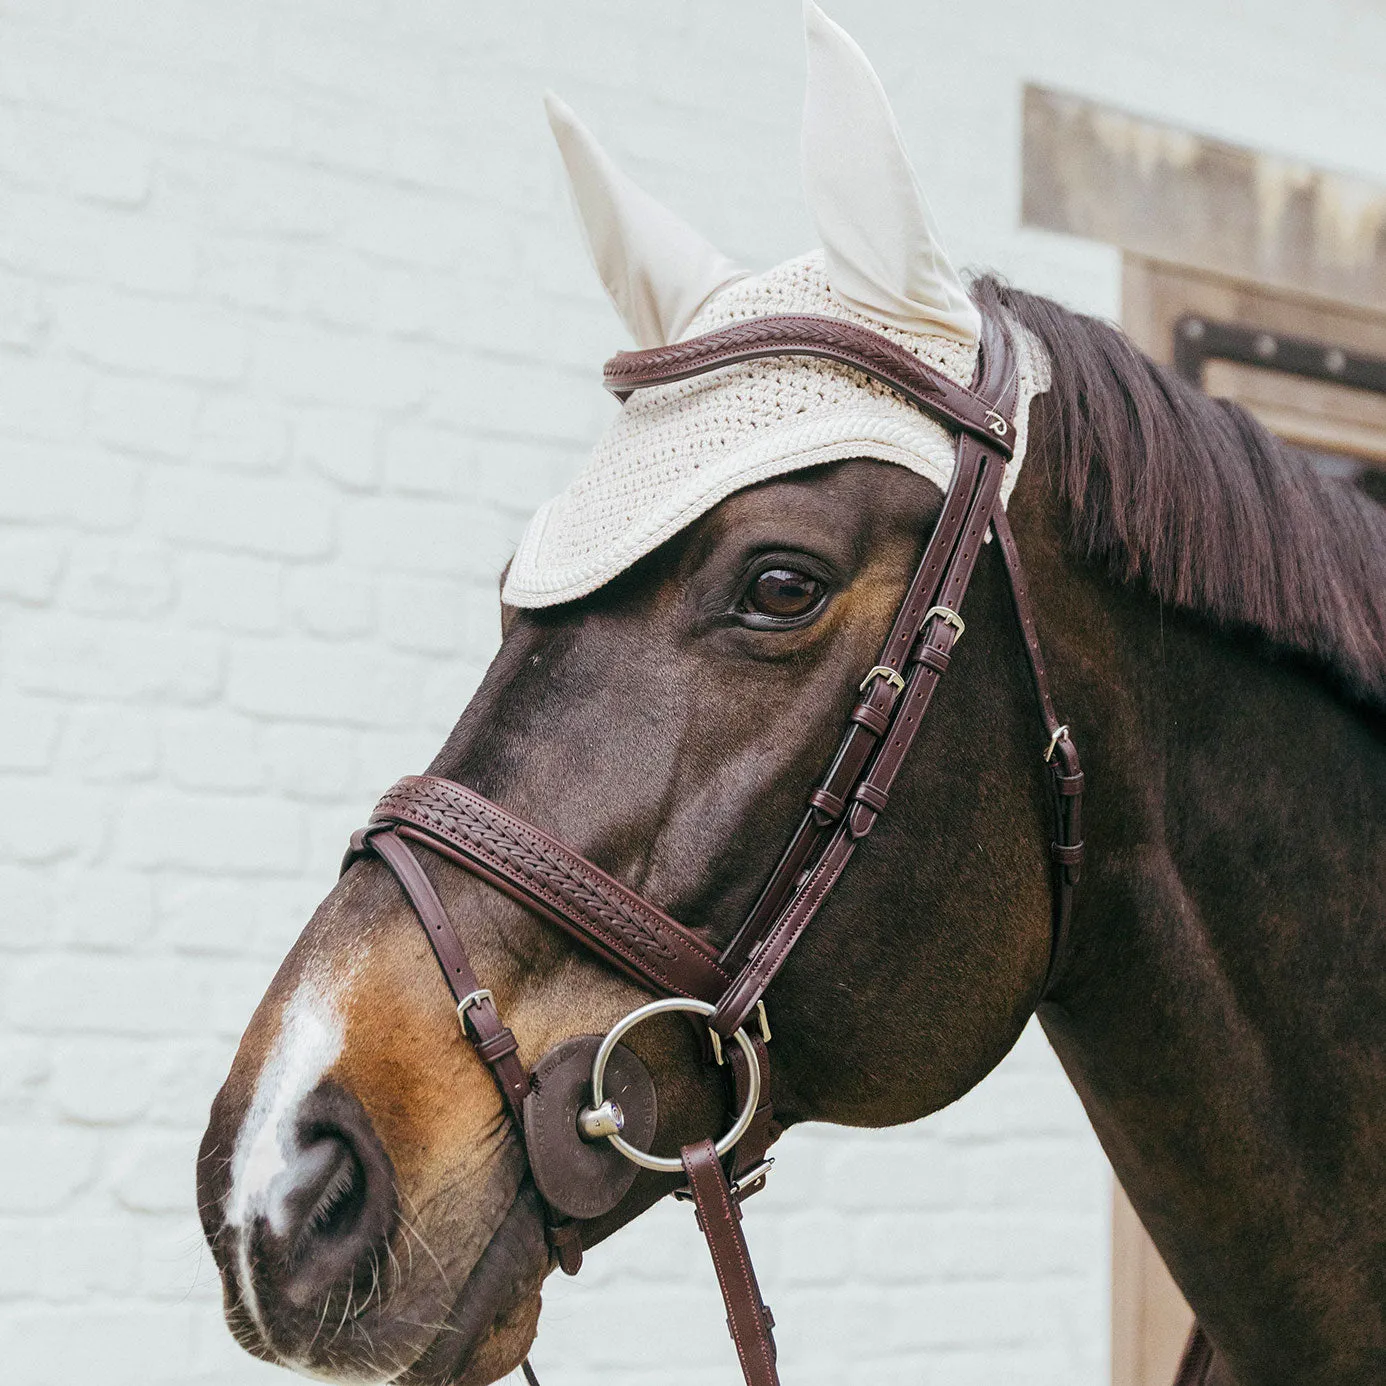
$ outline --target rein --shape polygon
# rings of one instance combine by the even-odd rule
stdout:
[[[1072,737],[1055,713],[1023,568],[999,495],[1005,467],[1014,452],[1017,384],[1013,346],[1001,326],[986,318],[977,375],[965,388],[877,332],[832,317],[785,315],[751,319],[671,346],[616,354],[604,369],[607,388],[623,401],[636,390],[688,378],[737,362],[772,356],[812,356],[841,363],[883,384],[957,434],[956,463],[940,515],[877,661],[865,674],[841,740],[792,837],[748,916],[722,952],[557,840],[462,785],[435,777],[406,777],[384,796],[367,826],[354,834],[342,868],[373,854],[392,871],[427,935],[455,1001],[462,1031],[488,1066],[525,1145],[556,1261],[570,1275],[582,1264],[582,1223],[615,1208],[642,1167],[685,1177],[676,1195],[692,1202],[712,1256],[746,1386],[778,1386],[771,1311],[763,1304],[740,1225],[740,1202],[763,1186],[772,1162],[765,1153],[778,1134],[770,1092],[766,991],[880,816],[965,624],[959,612],[989,526],[998,539],[1048,741],[1043,750],[1053,808],[1051,953],[1041,999],[1048,995],[1065,953],[1072,897],[1082,864],[1081,807],[1083,776]],[[415,851],[416,845],[448,859],[545,917],[659,997],[624,1018],[607,1036],[567,1040],[526,1074],[513,1033],[502,1023]],[[656,1109],[652,1083],[620,1037],[650,1016],[672,1010],[689,1012],[706,1024],[707,1059],[730,1068],[734,1121],[724,1137],[685,1145],[677,1158],[653,1156],[638,1143],[653,1135]]]

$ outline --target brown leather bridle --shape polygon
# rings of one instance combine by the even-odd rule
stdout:
[[[596,1201],[574,1190],[571,1151],[606,1136],[635,1159],[620,1104],[592,1100],[587,1065],[598,1088],[611,1053],[625,1054],[623,1084],[653,1132],[653,1096],[643,1097],[641,1066],[615,1043],[631,1025],[674,1002],[651,1003],[628,1016],[599,1044],[562,1046],[535,1067],[546,1079],[536,1086],[519,1061],[516,1041],[470,966],[465,950],[413,848],[420,845],[466,869],[548,919],[661,998],[682,998],[705,1021],[710,1059],[728,1057],[740,1140],[703,1140],[683,1147],[679,1161],[717,1272],[747,1386],[777,1386],[772,1317],[762,1301],[740,1226],[740,1201],[763,1186],[775,1127],[767,1052],[770,1030],[763,1001],[768,988],[879,817],[964,625],[959,613],[988,527],[998,537],[1047,737],[1043,751],[1054,812],[1052,947],[1041,997],[1048,994],[1064,956],[1072,896],[1080,872],[1082,773],[1072,735],[1055,714],[1023,569],[999,495],[1005,466],[1013,454],[1018,386],[1013,348],[1005,329],[988,318],[973,387],[963,387],[879,333],[838,318],[770,315],[666,347],[618,354],[605,367],[606,386],[623,401],[633,392],[764,356],[813,356],[837,362],[877,380],[957,434],[956,463],[940,514],[876,664],[865,675],[842,738],[787,847],[746,919],[721,951],[555,839],[460,784],[435,777],[406,777],[383,797],[367,826],[354,834],[343,866],[372,853],[392,871],[421,921],[457,1004],[462,1031],[494,1075],[508,1113],[527,1142],[532,1173],[546,1207],[549,1239],[561,1268],[574,1274],[581,1262],[583,1220],[616,1205],[631,1181],[592,1165]],[[545,1155],[557,1120],[570,1155]],[[557,1077],[565,1067],[578,1075],[567,1087]]]

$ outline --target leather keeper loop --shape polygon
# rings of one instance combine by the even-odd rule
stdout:
[[[512,1031],[503,1026],[499,1033],[489,1038],[473,1041],[476,1051],[483,1060],[489,1063],[508,1054],[517,1052],[518,1044]]]
[[[884,735],[890,724],[889,713],[876,708],[865,701],[856,705],[849,719],[867,728],[878,736]]]
[[[946,672],[950,662],[950,654],[922,640],[915,648],[911,655],[911,662],[922,665],[940,675]]]
[[[1051,857],[1056,864],[1067,866],[1080,866],[1084,856],[1085,844],[1081,842],[1073,845],[1055,843],[1051,843]]]
[[[873,827],[878,816],[877,812],[865,804],[859,802],[853,804],[848,820],[848,827],[853,839],[859,839],[867,835]]]
[[[1063,796],[1077,796],[1083,792],[1084,784],[1084,775],[1081,771],[1072,775],[1054,774],[1054,781],[1057,792]]]
[[[862,782],[855,790],[853,798],[879,813],[884,812],[889,799],[888,792],[875,787],[868,782]]]
[[[809,795],[809,806],[829,816],[829,821],[836,821],[842,815],[846,808],[846,802],[839,796],[819,787]]]

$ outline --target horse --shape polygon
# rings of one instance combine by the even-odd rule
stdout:
[[[1006,1054],[1035,1010],[1123,1186],[1203,1327],[1184,1374],[1215,1386],[1379,1382],[1386,1369],[1386,714],[1386,511],[1282,444],[1236,406],[1209,398],[1137,351],[1117,329],[985,276],[965,287],[947,261],[875,77],[852,42],[812,7],[804,173],[823,251],[749,277],[627,181],[561,107],[551,111],[598,270],[641,347],[796,306],[872,326],[966,383],[982,331],[1004,334],[1030,363],[1003,514],[1024,557],[1038,641],[1086,772],[1086,861],[1060,938],[1051,893],[1051,816],[1026,645],[1000,543],[980,545],[948,667],[880,819],[764,993],[766,1076],[779,1129],[807,1120],[876,1127],[924,1118],[967,1092]],[[949,481],[932,434],[902,445],[905,404],[838,362],[743,362],[630,402],[564,511],[544,511],[504,577],[501,648],[426,774],[487,796],[688,927],[710,957],[727,955],[852,713],[943,508]],[[428,851],[410,890],[358,841],[353,861],[304,929],[255,1012],[212,1110],[198,1161],[199,1198],[232,1332],[251,1353],[325,1379],[480,1386],[520,1365],[536,1332],[543,1280],[559,1261],[523,1137],[497,1084],[464,1034],[411,900],[431,890],[527,1070],[577,1037],[605,1033],[650,1000],[648,987],[476,872]],[[728,1092],[699,1026],[667,1013],[624,1038],[659,1094],[650,1147],[683,1148],[724,1124]],[[712,416],[731,429],[765,386],[786,395],[831,446],[777,456],[759,435],[689,503],[668,478],[721,465],[717,449],[684,455]],[[643,1169],[576,1233],[590,1247],[672,1190],[680,1177]]]

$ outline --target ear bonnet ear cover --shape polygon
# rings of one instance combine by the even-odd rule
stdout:
[[[620,173],[565,107],[549,108],[593,256],[617,309],[642,346],[696,336],[747,318],[783,313],[837,317],[875,330],[964,385],[974,376],[980,319],[944,249],[880,82],[856,43],[811,4],[805,13],[809,60],[804,119],[804,175],[807,200],[825,249],[744,278],[729,260]],[[946,489],[955,464],[955,439],[946,429],[883,386],[835,362],[797,358],[748,361],[674,384],[637,391],[607,428],[584,471],[534,515],[509,568],[502,600],[517,607],[542,607],[577,599],[596,590],[736,491],[812,465],[862,457],[902,465]],[[1030,400],[1048,387],[1048,362],[1030,335],[1008,323],[1018,356],[1017,447],[1002,483],[1001,504],[1009,499],[1024,457]]]

